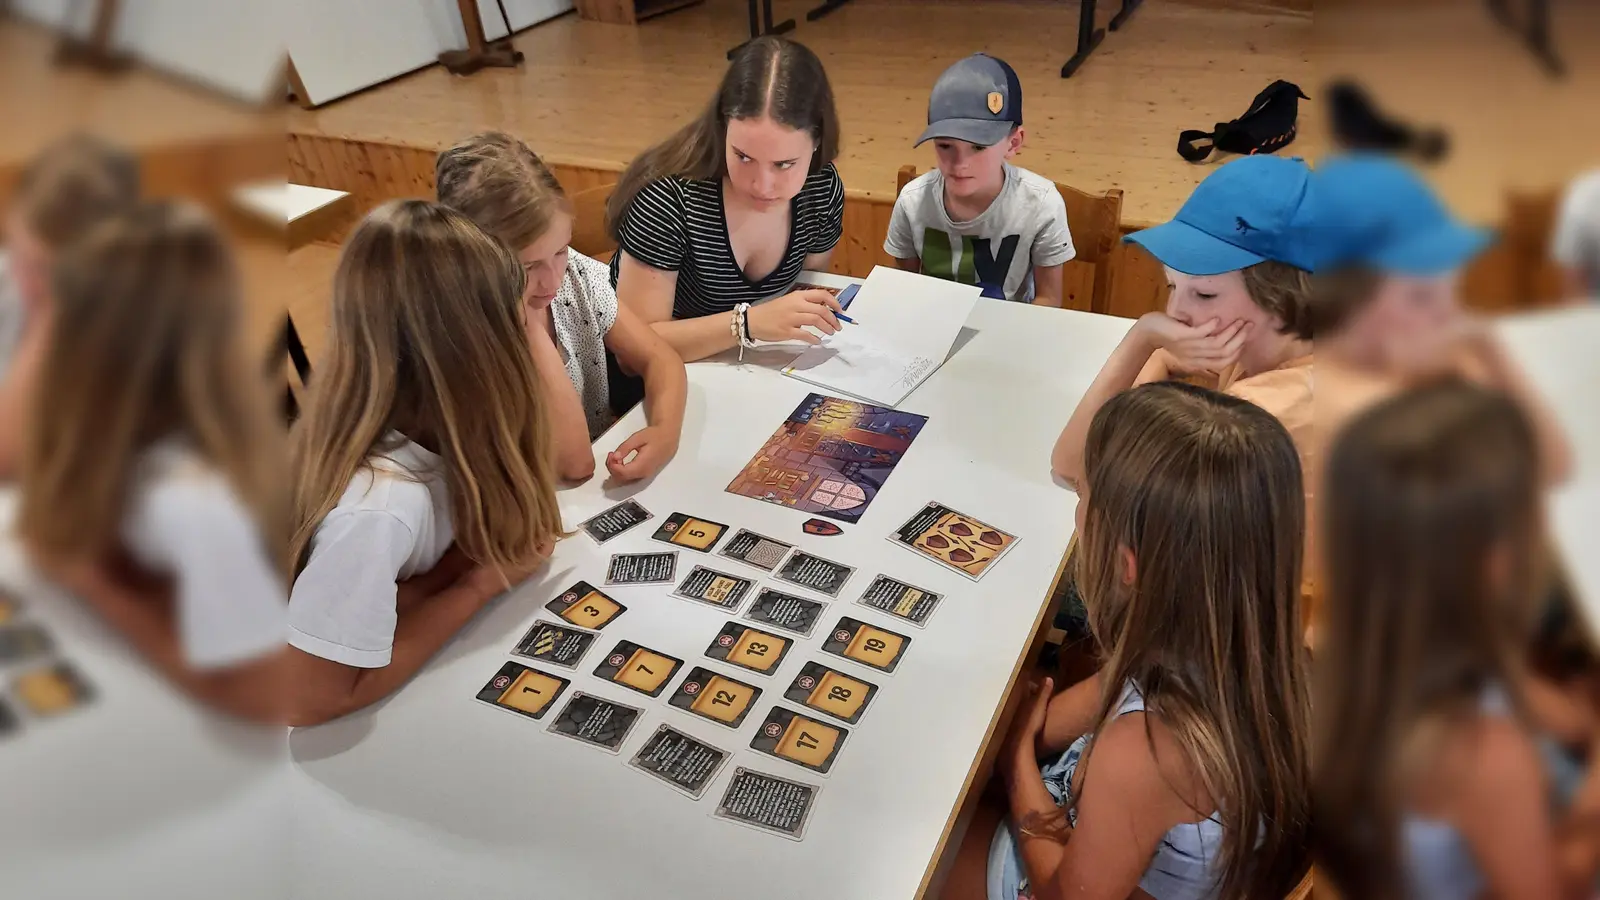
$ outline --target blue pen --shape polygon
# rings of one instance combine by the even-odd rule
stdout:
[[[835,318],[840,321],[850,324],[857,324],[856,321],[848,316],[841,313],[835,313]]]

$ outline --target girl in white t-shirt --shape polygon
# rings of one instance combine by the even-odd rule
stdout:
[[[103,223],[57,259],[51,289],[54,322],[42,355],[24,437],[17,533],[41,568],[83,599],[178,686],[208,704],[257,720],[280,721],[286,609],[282,561],[281,426],[276,425],[259,372],[241,348],[242,305],[240,283],[226,240],[214,225],[193,207],[150,202]]]
[[[554,489],[556,478],[545,391],[528,347],[523,304],[524,270],[512,253],[460,213],[432,202],[410,200],[385,203],[369,214],[347,241],[334,280],[331,335],[303,414],[291,433],[292,533],[288,553],[296,575],[290,598],[292,724],[315,724],[367,706],[402,685],[489,600],[543,565],[562,531]]]
[[[607,351],[611,351],[625,374],[642,377],[647,426],[631,435],[607,456],[607,470],[621,483],[653,476],[674,456],[680,439],[686,395],[684,364],[674,349],[633,313],[619,306],[607,265],[570,249],[574,222],[573,209],[558,181],[536,154],[518,139],[498,131],[476,135],[439,154],[436,164],[438,201],[462,212],[515,253],[528,277],[522,298],[527,311],[528,338],[536,366],[549,391],[549,414],[555,437],[557,466],[561,477],[578,482],[594,474],[593,443],[616,419],[610,400]]]

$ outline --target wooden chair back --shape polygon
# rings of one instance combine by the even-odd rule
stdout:
[[[573,233],[571,247],[588,256],[608,263],[618,247],[605,229],[605,208],[615,184],[609,183],[575,192],[569,197],[574,213]]]
[[[1058,182],[1057,188],[1065,203],[1069,229],[1076,252],[1076,257],[1063,268],[1063,307],[1105,314],[1109,312],[1113,270],[1113,257],[1121,235],[1122,190],[1114,188],[1102,194],[1092,194]],[[917,168],[907,164],[898,171],[896,197],[917,175]]]
[[[1552,259],[1551,246],[1560,210],[1561,196],[1558,190],[1511,192],[1506,197],[1505,220],[1501,240],[1513,254],[1514,273],[1512,287],[1516,295],[1510,299],[1520,308],[1544,305],[1564,299],[1565,287],[1559,266]]]

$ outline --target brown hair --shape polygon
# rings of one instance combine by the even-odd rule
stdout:
[[[1353,266],[1330,272],[1320,272],[1312,277],[1310,310],[1313,327],[1320,335],[1329,336],[1343,330],[1376,296],[1383,274],[1376,270],[1361,266]]]
[[[1283,321],[1282,333],[1291,334],[1302,340],[1312,340],[1317,330],[1311,307],[1312,280],[1309,272],[1289,264],[1273,260],[1269,260],[1241,269],[1246,290],[1258,307]]]
[[[12,201],[23,221],[39,240],[52,250],[61,250],[107,217],[126,211],[137,201],[139,192],[138,165],[132,155],[100,140],[86,136],[75,136],[61,140],[47,148],[22,170],[16,183]]]
[[[259,373],[243,343],[243,305],[240,280],[230,249],[217,227],[194,207],[164,202],[144,204],[102,224],[65,252],[54,269],[54,323],[39,375],[38,396],[24,442],[19,529],[36,549],[68,557],[101,552],[114,545],[139,454],[162,439],[179,436],[222,473],[263,525],[274,552],[283,545],[282,430],[272,414]]]
[[[1113,397],[1095,415],[1086,440],[1086,519],[1079,539],[1078,576],[1092,632],[1104,651],[1098,733],[1110,724],[1125,686],[1137,686],[1149,712],[1170,729],[1187,765],[1212,799],[1224,830],[1217,883],[1221,900],[1281,896],[1303,875],[1310,815],[1308,678],[1299,611],[1304,515],[1300,462],[1292,440],[1278,419],[1246,401],[1175,381],[1139,386]],[[1130,550],[1137,561],[1134,584],[1123,583],[1120,548]]]
[[[534,560],[540,546],[562,534],[554,488],[553,445],[539,382],[526,339],[521,301],[524,272],[507,246],[486,235],[463,214],[427,200],[403,200],[384,203],[366,217],[346,242],[334,279],[330,348],[289,442],[294,511],[290,558],[298,572],[316,529],[358,473],[370,465],[369,458],[410,437],[442,457],[441,473],[411,473],[417,477],[444,477],[458,546],[475,562],[509,572]]]
[[[1523,650],[1531,634],[1541,573],[1538,453],[1533,430],[1512,399],[1451,378],[1435,382],[1382,402],[1351,422],[1331,449],[1322,507],[1328,616],[1317,660],[1314,794],[1318,861],[1344,896],[1394,900],[1406,896],[1399,845],[1406,786],[1424,775],[1401,760],[1438,759],[1437,753],[1416,753],[1423,734],[1446,738],[1477,720],[1486,690],[1503,689],[1520,710],[1517,693]],[[1509,561],[1509,583],[1491,584],[1487,560],[1501,550]]]
[[[839,147],[839,128],[832,90],[820,59],[803,45],[779,37],[765,36],[750,40],[736,51],[715,96],[700,116],[663,141],[643,152],[628,167],[607,202],[606,225],[610,237],[620,241],[620,225],[636,195],[647,185],[666,176],[693,179],[721,178],[726,172],[725,145],[728,120],[767,117],[784,126],[809,133],[818,144],[808,168],[814,174],[836,159]]]
[[[544,163],[525,143],[501,131],[479,133],[438,154],[435,170],[438,202],[466,214],[486,233],[502,241],[515,255],[545,234],[556,212],[573,212],[563,187]]]

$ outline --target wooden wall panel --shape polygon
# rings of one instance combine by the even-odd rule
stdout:
[[[358,142],[311,135],[289,135],[288,174],[293,182],[344,190],[354,195],[348,222],[329,233],[341,240],[361,215],[383,201],[397,197],[432,197],[434,151],[409,147]],[[1471,307],[1491,312],[1527,306],[1534,297],[1522,288],[1524,271],[1541,272],[1549,267],[1541,261],[1528,262],[1518,244],[1506,243],[1493,248],[1463,274],[1463,294]],[[847,191],[844,218],[844,234],[831,262],[832,271],[864,278],[875,265],[893,265],[893,260],[881,249],[893,208],[892,200]],[[1165,308],[1166,280],[1161,265],[1136,245],[1120,243],[1112,256],[1112,279],[1108,312],[1130,318]],[[567,164],[551,159],[551,168],[570,195],[615,182],[621,169]],[[1069,264],[1065,279],[1068,308],[1087,309],[1089,267]]]

